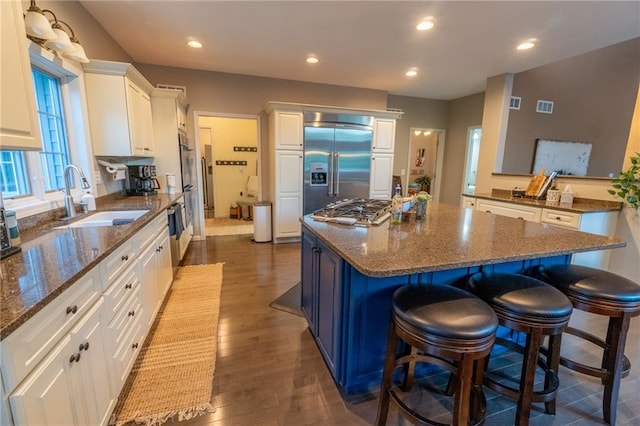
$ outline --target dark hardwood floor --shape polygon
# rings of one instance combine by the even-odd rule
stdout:
[[[194,426],[211,425],[365,425],[374,423],[377,409],[377,389],[372,389],[371,393],[346,400],[339,393],[309,332],[304,318],[268,307],[271,302],[300,280],[300,244],[253,243],[249,235],[209,237],[205,241],[191,242],[182,265],[224,262],[219,335],[214,384],[214,403],[217,412],[181,423]],[[581,375],[561,367],[557,414],[553,416],[546,415],[539,404],[534,404],[530,425],[602,425],[601,410],[602,387],[598,380]],[[626,352],[632,364],[631,374],[622,381],[618,411],[618,425],[640,425],[640,321],[636,317],[632,322]],[[419,381],[407,397],[411,403],[428,416],[442,414],[447,407],[450,399],[424,392],[423,387],[433,385],[442,386],[446,381],[446,374],[437,374]],[[488,415],[485,425],[513,425],[515,403],[487,390]],[[582,360],[597,359],[598,353],[595,347],[567,339],[563,353],[579,353]],[[572,319],[599,333],[606,329],[606,321],[576,311]],[[492,367],[499,365],[506,373],[519,371],[517,363],[509,354],[492,360]],[[388,425],[406,424],[392,408]]]

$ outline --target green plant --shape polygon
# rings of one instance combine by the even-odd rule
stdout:
[[[423,189],[425,188],[429,188],[431,184],[432,179],[431,176],[425,175],[421,176],[420,176],[417,178],[415,180],[416,183],[420,184]]]
[[[612,187],[615,189],[609,189],[608,192],[613,196],[622,198],[623,200],[637,211],[640,207],[640,153],[636,153],[635,156],[630,157],[631,162],[631,166],[628,170],[620,172],[620,176],[612,180]]]

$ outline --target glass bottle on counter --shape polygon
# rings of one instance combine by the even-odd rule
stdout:
[[[392,199],[392,211],[391,224],[402,224],[402,211],[403,203],[401,193],[401,187],[399,183],[395,189],[395,193]]]

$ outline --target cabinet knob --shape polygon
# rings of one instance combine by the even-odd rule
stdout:
[[[79,362],[79,361],[81,357],[80,353],[78,353],[74,355],[72,354],[70,357],[69,362],[71,363],[75,362]]]
[[[131,310],[133,311],[129,311],[128,316],[134,317],[133,316],[135,315],[135,311]]]
[[[132,284],[130,283],[129,283],[125,285],[125,289],[130,289],[132,288]]]
[[[79,351],[81,351],[85,350],[85,351],[89,349],[89,342],[85,342],[84,345],[82,342],[79,346]]]
[[[69,313],[75,314],[77,311],[77,305],[72,305],[74,306],[68,306],[66,309],[66,314],[71,314]]]
[[[561,217],[560,216],[556,216],[556,220],[560,221],[561,219]]]
[[[135,343],[132,345],[132,349],[134,349],[138,348],[138,343]]]
[[[121,258],[122,261],[128,261],[129,258],[128,255],[122,255]]]

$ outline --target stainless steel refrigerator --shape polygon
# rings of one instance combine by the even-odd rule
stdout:
[[[304,214],[308,214],[327,205],[344,199],[369,197],[369,190],[373,117],[312,112],[304,112],[304,181],[303,208]]]

